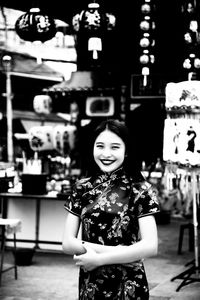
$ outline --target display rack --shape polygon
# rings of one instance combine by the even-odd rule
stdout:
[[[176,291],[178,291],[184,286],[194,282],[200,282],[200,276],[199,255],[199,251],[198,230],[198,216],[197,218],[198,207],[197,178],[200,172],[200,168],[196,168],[191,166],[192,167],[188,167],[189,170],[191,174],[192,189],[193,203],[193,217],[194,237],[194,261],[191,262],[192,266],[176,276],[171,279],[171,281],[173,281],[177,279],[182,279],[182,280],[181,284],[177,287]],[[188,265],[187,263],[186,266]]]
[[[174,165],[180,168],[185,170],[190,173],[191,180],[192,202],[192,213],[194,233],[194,260],[193,260],[185,265],[186,266],[190,265],[191,266],[181,273],[173,277],[171,281],[178,279],[182,279],[182,281],[177,288],[176,291],[178,291],[184,286],[194,282],[200,282],[199,250],[198,229],[198,217],[199,195],[199,190],[197,184],[199,181],[200,172],[199,153],[199,147],[197,152],[193,149],[191,153],[194,156],[192,160],[192,156],[188,157],[184,160],[184,153],[186,153],[188,149],[183,150],[184,142],[179,147],[180,156],[177,156],[177,162],[173,154],[172,159],[169,163]],[[199,132],[200,127],[200,123],[199,119],[200,111],[199,106],[198,108],[190,107],[174,107],[170,109],[167,109],[167,118],[171,120],[176,122],[179,118],[184,120],[181,125],[185,125],[187,121],[189,125],[194,120],[196,120],[198,124],[196,128],[196,132]],[[184,131],[185,136],[185,140],[187,140],[187,136],[186,129],[179,127],[182,135]],[[168,144],[168,137],[167,137],[163,144]],[[174,147],[172,140],[169,140],[170,145]],[[168,145],[165,149],[169,150]],[[194,142],[192,146],[194,147]],[[196,157],[194,151],[195,153],[196,152]]]

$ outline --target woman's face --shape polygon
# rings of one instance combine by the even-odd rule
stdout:
[[[125,144],[121,138],[117,135],[109,130],[105,130],[98,135],[95,141],[93,151],[94,160],[102,171],[108,173],[112,172],[121,166],[124,160],[125,154]]]

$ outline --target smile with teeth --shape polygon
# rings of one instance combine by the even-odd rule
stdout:
[[[110,165],[116,160],[111,160],[103,159],[101,161],[102,164],[106,165]]]

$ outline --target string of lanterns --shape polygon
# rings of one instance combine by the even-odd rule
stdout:
[[[59,154],[65,156],[70,155],[71,151],[75,148],[75,144],[77,131],[77,127],[73,123],[72,121],[74,110],[71,113],[71,123],[69,118],[69,121],[67,125],[57,125],[54,127],[45,125],[37,126],[32,127],[29,131],[29,141],[31,149],[35,151],[56,150]],[[36,95],[33,100],[33,107],[36,113],[41,116],[49,115],[52,111],[52,103],[53,105],[52,98],[48,95],[43,94],[39,95]]]
[[[183,68],[188,71],[188,80],[189,80],[193,79],[196,74],[199,69],[200,71],[200,58],[199,54],[200,48],[200,31],[199,33],[200,26],[199,22],[200,14],[200,7],[199,3],[197,6],[197,1],[195,0],[186,0],[181,9],[182,11],[185,27],[184,37],[185,47],[186,57],[184,60],[183,64]]]
[[[153,1],[154,0],[143,0],[143,2],[141,5],[141,20],[139,25],[141,32],[141,38],[139,43],[142,53],[139,58],[140,63],[142,68],[141,71],[143,76],[143,86],[147,86],[147,78],[150,74],[150,72],[151,68],[155,61],[154,49],[155,45],[154,30],[155,32],[155,22],[154,17],[155,7]]]
[[[77,136],[77,129],[75,125],[68,124],[66,125],[62,125],[50,126],[46,125],[40,126],[34,126],[30,128],[29,133],[29,143],[32,150],[36,152],[45,151],[55,150],[61,155],[65,157],[68,155],[70,156],[71,152],[75,147],[76,140]]]

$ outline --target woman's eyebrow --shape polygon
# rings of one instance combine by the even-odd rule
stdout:
[[[110,144],[115,145],[118,146],[116,145],[121,145],[121,143],[112,143]]]
[[[103,144],[103,142],[96,142],[96,144]]]
[[[112,146],[120,146],[122,144],[120,143],[111,143]],[[104,144],[104,142],[96,142],[96,145],[100,145]]]

